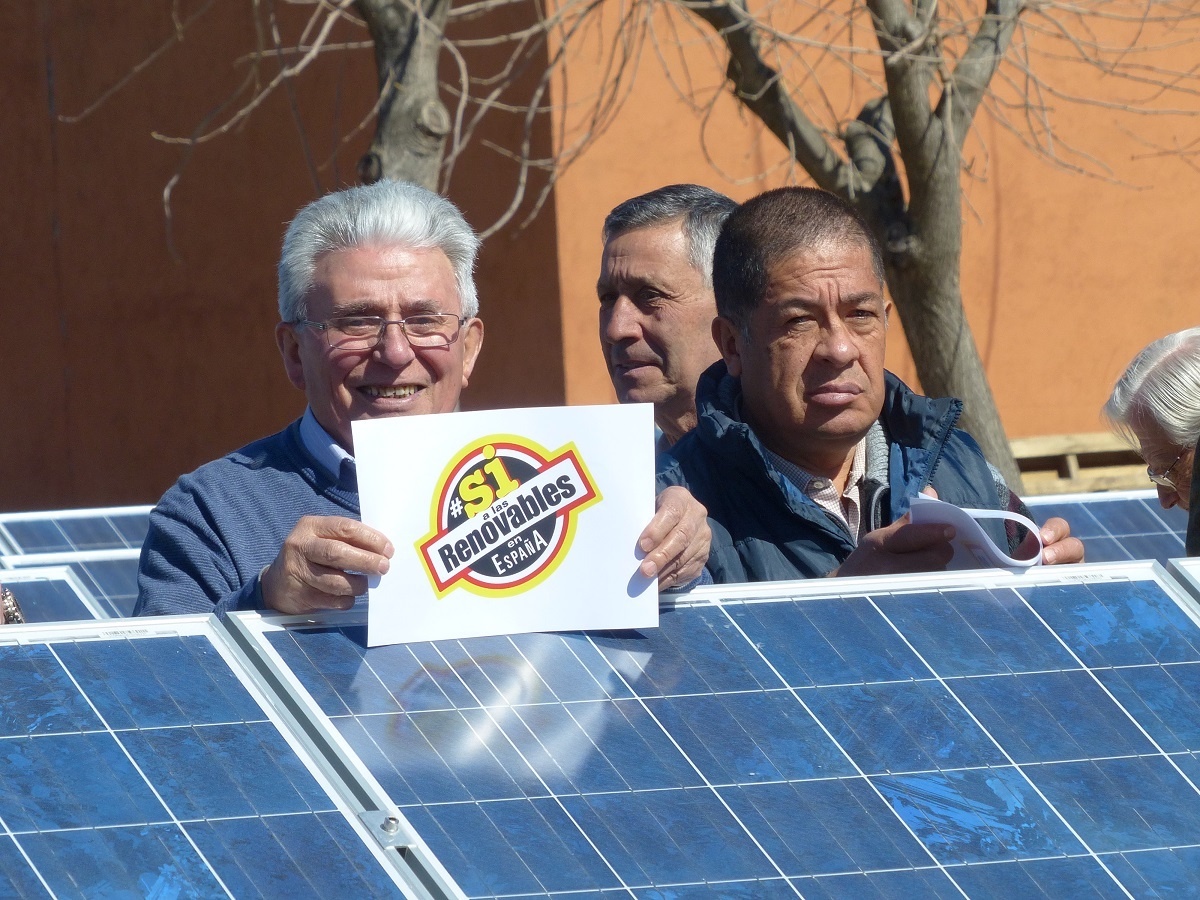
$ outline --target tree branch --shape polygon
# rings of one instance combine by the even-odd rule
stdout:
[[[823,134],[783,89],[778,71],[766,64],[761,55],[752,18],[741,1],[681,0],[681,5],[706,21],[724,41],[730,55],[726,74],[739,101],[752,111],[783,144],[820,187],[848,198],[865,189],[854,168],[841,158],[825,138]]]
[[[852,163],[869,190],[854,198],[855,204],[875,230],[890,260],[898,265],[910,248],[911,233],[904,194],[894,157],[895,129],[889,101],[886,97],[878,97],[868,102],[855,120],[847,125],[843,138]]]
[[[950,122],[953,138],[961,149],[971,126],[975,114],[987,91],[988,87],[1010,44],[1022,6],[1021,0],[988,0],[986,13],[967,49],[958,62],[939,102],[939,106],[953,102]]]
[[[933,73],[941,62],[941,54],[936,42],[937,2],[925,2],[917,10],[925,19],[910,15],[903,0],[867,0],[867,6],[874,18],[877,40],[884,55],[884,66],[890,104],[902,157],[909,169],[909,181],[927,178],[936,162],[936,151],[930,152],[931,146],[938,142],[929,140],[938,129],[938,124],[932,113],[929,100],[929,87]]]

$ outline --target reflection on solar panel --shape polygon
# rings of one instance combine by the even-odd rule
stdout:
[[[1187,513],[1177,507],[1165,511],[1160,505],[1154,490],[1080,494],[1026,498],[1026,502],[1039,525],[1052,516],[1062,517],[1070,523],[1072,534],[1084,540],[1088,562],[1099,562],[1153,559],[1162,562],[1184,555]]]
[[[0,555],[20,555],[42,553],[61,553],[98,550],[140,549],[148,529],[149,506],[0,514]]]
[[[291,625],[235,615],[231,624],[307,689],[316,720],[331,722],[468,896],[476,897],[598,896],[602,891],[644,897],[1106,897],[1194,892],[1200,875],[1200,639],[1193,604],[1150,563],[1025,574],[951,575],[706,589],[664,614],[658,631],[520,636],[365,649],[362,627]]]
[[[67,626],[4,628],[0,652],[0,677],[5,689],[0,741],[4,772],[0,787],[0,896],[169,897],[205,896],[348,897],[402,896],[396,873],[380,848],[363,839],[363,828],[337,788],[281,730],[229,649],[222,647],[213,619],[181,618],[140,623],[136,630],[98,623]]]

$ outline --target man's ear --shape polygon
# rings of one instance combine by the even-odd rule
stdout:
[[[276,325],[275,332],[276,342],[281,354],[288,379],[293,386],[301,390],[306,390],[306,384],[300,352],[299,337],[296,331],[296,326],[291,323],[281,322]]]
[[[462,388],[466,388],[482,347],[484,332],[483,322],[477,318],[472,318],[465,325],[465,332],[460,339],[464,342],[464,360],[463,365]]]
[[[741,329],[728,319],[719,315],[712,322],[712,336],[725,363],[729,374],[735,377],[741,377],[741,346],[743,338]]]

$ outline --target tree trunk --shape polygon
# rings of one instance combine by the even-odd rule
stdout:
[[[893,0],[867,0],[875,18],[880,49],[884,51],[888,103],[896,144],[905,166],[909,195],[906,210],[894,210],[885,243],[889,286],[901,316],[924,391],[933,396],[957,396],[965,405],[959,425],[974,437],[1014,490],[1021,491],[1022,483],[962,305],[960,271],[962,245],[961,147],[980,97],[980,80],[986,83],[994,72],[1017,11],[1006,9],[1012,0],[988,0],[988,8],[997,21],[985,20],[951,77],[929,30],[921,28],[922,15],[935,16],[936,4],[931,0],[910,5]],[[941,96],[932,108],[928,99],[940,72]],[[920,46],[909,46],[915,35]]]
[[[964,312],[958,280],[958,259],[933,261],[914,258],[903,269],[888,265],[888,286],[897,307],[925,393],[931,396],[953,396],[963,400],[964,408],[959,425],[977,440],[989,461],[996,465],[1014,491],[1021,491],[1021,479],[999,417],[986,375]]]
[[[938,70],[940,53],[921,24],[937,14],[935,0],[867,0],[884,55],[887,94],[867,102],[857,120],[848,124],[841,136],[847,156],[844,160],[786,90],[782,77],[763,59],[754,22],[744,0],[678,0],[715,29],[730,52],[727,74],[737,98],[773,132],[818,185],[853,204],[870,224],[885,250],[888,286],[904,326],[923,389],[932,396],[958,396],[965,405],[959,425],[973,436],[1015,491],[1021,491],[1020,475],[1004,433],[962,305],[959,280],[961,245],[961,145],[983,92],[1007,46],[1018,11],[1018,0],[987,0],[987,13],[935,109],[930,107],[931,77]],[[906,200],[893,153],[898,147],[910,194]]]
[[[988,459],[1001,471],[1012,490],[1019,493],[1023,486],[962,303],[960,280],[961,240],[960,188],[957,169],[947,165],[944,171],[933,171],[922,186],[909,182],[913,198],[907,208],[885,200],[890,191],[874,191],[856,198],[856,204],[883,244],[888,288],[901,320],[924,392],[930,396],[951,396],[963,400],[963,413],[958,425],[974,437]]]
[[[439,97],[438,64],[445,24],[451,0],[356,0],[357,7],[365,20],[374,43],[380,91],[380,104],[371,148],[359,162],[358,172],[361,182],[370,184],[383,178],[410,181],[436,191],[446,139],[451,129],[451,116]]]

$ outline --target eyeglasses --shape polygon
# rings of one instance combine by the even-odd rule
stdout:
[[[390,321],[377,316],[358,316],[334,317],[323,323],[305,319],[298,320],[293,324],[305,326],[324,331],[329,346],[333,349],[350,351],[372,349],[378,345],[389,325],[398,325],[411,346],[419,348],[445,347],[457,340],[464,318],[453,314],[421,314]]]
[[[1155,472],[1151,467],[1147,466],[1147,474],[1149,478],[1154,484],[1165,487],[1171,490],[1178,490],[1178,487],[1171,478],[1171,473],[1191,448],[1185,448],[1166,469],[1161,472]]]

